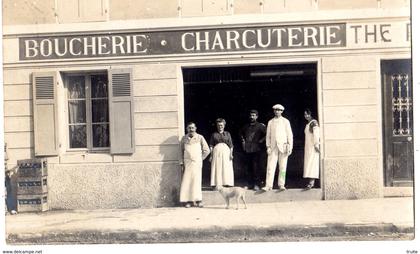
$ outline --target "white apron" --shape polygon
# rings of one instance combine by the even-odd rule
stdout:
[[[318,179],[319,177],[319,159],[320,155],[314,148],[315,144],[319,144],[319,127],[314,125],[313,129],[313,133],[310,132],[310,125],[313,120],[307,124],[304,131],[305,135],[305,139],[304,162],[304,168],[303,177],[306,178],[311,178]]]
[[[234,186],[233,162],[230,158],[230,149],[228,145],[224,143],[218,143],[213,149],[212,159],[211,164],[211,181],[210,186],[220,186],[225,185],[230,186]]]
[[[180,193],[180,202],[197,201],[202,201],[202,192],[201,188],[202,180],[202,163],[203,165],[202,156],[202,150],[200,142],[189,142],[184,145],[184,171],[181,184]]]

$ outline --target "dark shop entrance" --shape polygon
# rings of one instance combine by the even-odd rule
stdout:
[[[304,154],[304,130],[306,122],[303,116],[305,107],[311,109],[315,118],[318,119],[317,108],[317,63],[306,63],[302,64],[263,65],[245,66],[183,68],[185,124],[191,121],[197,123],[198,131],[209,142],[211,134],[216,131],[215,119],[224,118],[227,122],[225,130],[231,133],[234,146],[234,170],[235,186],[243,186],[247,185],[245,155],[242,149],[239,134],[240,128],[248,122],[249,110],[256,109],[259,113],[258,121],[266,125],[273,116],[272,106],[279,103],[286,107],[283,116],[290,120],[294,138],[293,152],[288,161],[286,181],[286,188],[304,188],[307,184],[306,180],[302,178]],[[207,189],[210,184],[210,164],[207,158],[203,165],[203,189]],[[261,170],[262,179],[265,179],[266,169],[266,154],[264,153]],[[277,188],[277,181],[278,167],[273,187]],[[319,187],[319,181],[316,181],[316,187]]]

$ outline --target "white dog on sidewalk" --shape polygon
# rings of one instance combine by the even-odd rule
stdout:
[[[241,199],[243,202],[245,207],[243,208],[246,209],[247,209],[246,201],[245,200],[245,196],[247,188],[247,187],[241,188],[243,187],[223,187],[219,186],[215,189],[217,189],[224,199],[226,203],[226,209],[229,209],[230,205],[230,199],[235,197],[237,206],[236,207],[237,211],[239,208],[239,200]]]

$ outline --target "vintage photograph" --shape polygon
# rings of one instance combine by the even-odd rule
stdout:
[[[2,124],[4,172],[4,253],[15,253],[27,246],[121,244],[245,243],[330,242],[404,242],[406,247],[398,253],[415,253],[414,178],[414,96],[412,41],[412,2],[407,0],[25,0],[2,0]]]

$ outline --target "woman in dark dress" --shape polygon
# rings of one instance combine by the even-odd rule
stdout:
[[[219,118],[216,121],[217,131],[212,134],[209,145],[211,153],[210,157],[211,165],[211,181],[210,185],[213,187],[224,186],[234,186],[233,161],[233,146],[232,139],[230,133],[224,130],[226,123],[225,119]]]

